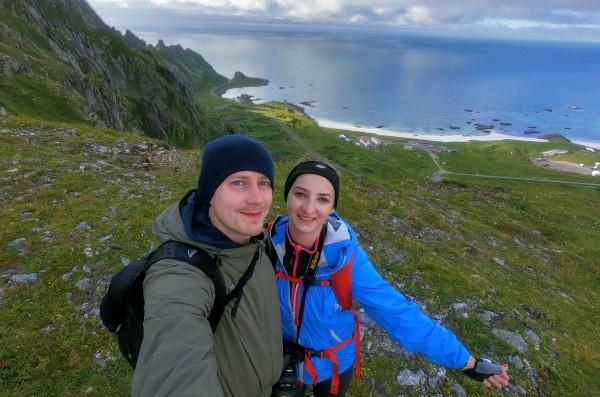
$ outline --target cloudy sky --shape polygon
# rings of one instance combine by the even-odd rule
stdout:
[[[503,37],[560,40],[593,41],[600,42],[600,0],[396,0],[166,0],[87,0],[108,24],[121,29],[158,29],[172,27],[183,27],[201,19],[241,20],[262,23],[289,23],[302,26],[326,25],[330,24],[443,33]]]

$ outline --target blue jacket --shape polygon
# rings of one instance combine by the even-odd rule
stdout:
[[[417,304],[408,300],[379,275],[363,249],[359,246],[355,232],[336,212],[328,218],[326,236],[316,275],[316,280],[328,280],[330,275],[346,265],[350,257],[354,254],[351,291],[353,299],[359,302],[369,316],[385,329],[391,337],[410,351],[419,352],[436,364],[452,368],[464,368],[470,354],[454,334],[422,313]],[[354,331],[354,318],[351,310],[341,310],[331,286],[312,285],[307,292],[299,340],[300,345],[317,351],[329,348],[352,336]],[[284,341],[296,341],[296,327],[293,321],[290,298],[290,281],[279,277],[277,283]],[[286,273],[282,263],[285,253],[285,242],[288,216],[277,218],[271,233],[271,240],[277,254],[277,270]],[[356,344],[353,342],[335,352],[339,365],[339,374],[354,365]],[[313,357],[312,360],[320,382],[332,378],[332,362],[325,358]],[[299,373],[304,383],[313,383],[308,373],[300,367]]]

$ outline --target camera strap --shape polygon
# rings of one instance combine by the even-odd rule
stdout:
[[[325,239],[327,231],[327,226],[325,223],[316,242],[316,247],[309,260],[308,265],[302,278],[297,281],[289,281],[294,282],[299,282],[303,284],[302,294],[298,311],[298,321],[295,344],[298,345],[301,329],[304,309],[307,293],[310,286],[314,283]],[[300,255],[299,251],[296,255]]]

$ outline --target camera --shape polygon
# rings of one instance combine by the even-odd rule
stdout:
[[[297,376],[297,364],[302,361],[301,354],[302,350],[298,348],[298,345],[290,343],[284,343],[284,368],[279,379],[272,389],[272,397],[292,397],[296,396],[296,391],[299,385],[299,382]]]
[[[280,377],[276,384],[273,386],[272,393],[272,397],[292,397],[295,395],[296,387],[297,376],[296,365],[295,363],[289,363],[282,372]]]

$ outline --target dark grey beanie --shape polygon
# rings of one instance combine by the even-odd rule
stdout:
[[[274,166],[272,158],[265,146],[258,141],[245,135],[236,135],[223,136],[210,142],[206,146],[203,155],[198,183],[198,188],[196,194],[202,205],[208,203],[212,197],[215,191],[224,180],[231,174],[242,171],[254,171],[265,175],[270,181],[272,186],[274,186]]]

